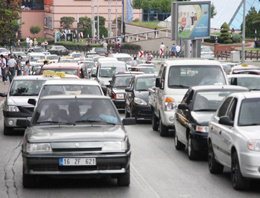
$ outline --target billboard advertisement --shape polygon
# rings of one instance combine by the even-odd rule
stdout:
[[[122,21],[126,23],[132,22],[133,14],[133,10],[132,3],[133,5],[133,0],[122,0]]]
[[[204,1],[206,2],[176,2],[172,3],[172,40],[185,39],[192,40],[196,39],[209,38],[210,36],[210,2]]]

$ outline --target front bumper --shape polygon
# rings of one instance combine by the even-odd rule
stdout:
[[[207,151],[208,147],[207,145],[207,141],[208,133],[196,132],[191,134],[192,135],[192,139],[193,149],[197,151]]]
[[[175,124],[174,122],[175,116],[175,110],[171,111],[164,111],[160,114],[163,125],[164,125],[169,128],[174,128]]]
[[[15,112],[11,112],[3,111],[4,117],[4,125],[7,127],[20,128],[24,128],[18,125],[17,126],[17,122],[21,121],[25,121],[31,118],[32,114],[32,112],[30,113]]]
[[[242,175],[247,178],[251,178],[260,179],[260,153],[255,151],[249,151],[247,152],[242,152],[238,155],[240,155],[240,167]]]
[[[151,119],[151,109],[150,105],[139,105],[135,104],[137,105],[133,106],[133,111],[132,109],[133,116],[135,116],[137,118]]]
[[[120,100],[122,99],[112,99],[112,101],[113,101],[115,105],[118,110],[125,110],[125,100],[124,99]]]
[[[35,175],[45,175],[49,176],[54,175],[52,176],[65,175],[85,175],[83,176],[92,175],[121,174],[125,173],[129,171],[131,151],[126,152],[128,153],[108,154],[95,154],[73,155],[69,154],[65,155],[64,154],[58,155],[50,155],[52,156],[44,155],[31,155],[23,153],[23,168],[24,174]],[[96,166],[59,166],[59,158],[90,158],[96,158]]]

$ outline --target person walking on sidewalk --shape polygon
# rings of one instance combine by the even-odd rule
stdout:
[[[15,70],[17,66],[17,64],[16,60],[15,60],[13,55],[11,55],[10,58],[10,60],[8,60],[7,67],[8,65],[7,70],[9,74],[9,79],[10,83],[12,82],[13,78],[15,75]]]
[[[171,48],[171,55],[173,59],[175,56],[176,50],[176,46],[173,44]]]
[[[160,46],[160,48],[159,53],[163,55],[164,55],[164,50],[166,46],[165,46],[163,42],[162,42]]]
[[[23,59],[19,54],[17,61],[17,76],[23,75],[22,74],[22,66],[21,62]]]
[[[7,81],[6,70],[6,58],[2,55],[1,54],[1,58],[2,66],[1,64],[2,74],[2,78],[3,82],[6,82]]]
[[[30,73],[30,68],[29,70],[30,64],[29,59],[28,61],[27,59],[26,64],[24,67],[23,75],[29,75]]]

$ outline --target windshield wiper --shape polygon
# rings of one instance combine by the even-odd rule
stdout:
[[[68,125],[73,125],[74,123],[67,122],[57,121],[51,121],[45,120],[47,121],[36,122],[36,124],[40,124],[47,123],[54,124],[63,125],[61,124]]]
[[[136,91],[148,91],[148,89],[139,89]]]
[[[185,88],[189,88],[189,86],[181,85],[169,85],[169,87],[176,87]]]
[[[196,111],[216,111],[216,109],[195,109],[197,110],[193,110]]]
[[[78,123],[98,123],[103,124],[116,125],[116,123],[107,122],[102,120],[94,120],[89,119],[85,120],[80,120],[75,122],[75,124]]]

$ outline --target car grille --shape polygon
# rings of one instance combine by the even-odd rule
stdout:
[[[85,152],[92,151],[100,151],[103,149],[101,148],[53,148],[52,151],[55,152],[68,152],[83,151],[87,151]]]

